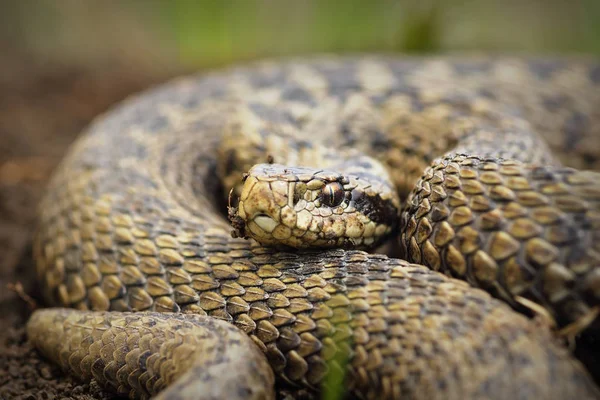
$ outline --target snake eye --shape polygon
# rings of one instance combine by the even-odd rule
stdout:
[[[326,185],[322,188],[321,195],[321,201],[326,205],[330,207],[335,207],[342,203],[343,199],[344,201],[345,194],[344,190],[341,184],[337,182],[333,182]]]

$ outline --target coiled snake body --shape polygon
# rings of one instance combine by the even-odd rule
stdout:
[[[324,58],[265,63],[179,80],[130,100],[97,120],[74,146],[54,176],[40,210],[40,227],[34,245],[39,279],[50,303],[80,310],[54,309],[36,311],[28,325],[29,338],[45,353],[73,373],[133,397],[196,398],[264,398],[273,395],[274,376],[280,396],[310,396],[347,389],[358,398],[593,398],[599,393],[585,371],[552,336],[546,324],[533,322],[474,285],[509,303],[514,309],[532,311],[568,335],[591,327],[600,305],[600,175],[586,170],[600,166],[600,63],[581,60],[458,58],[395,59],[382,57]],[[362,252],[392,233],[391,251],[404,259]],[[237,236],[251,236],[275,247],[232,236],[224,204],[232,186],[230,216]],[[563,159],[580,170],[560,166],[549,146]]]

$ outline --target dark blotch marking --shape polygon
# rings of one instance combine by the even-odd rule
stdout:
[[[554,182],[557,180],[557,177],[555,173],[554,173],[546,167],[538,167],[534,169],[533,169],[531,173],[531,175],[532,179],[537,180],[541,180],[545,181]]]
[[[324,76],[331,88],[358,87],[356,63],[352,62],[348,63],[318,64],[314,66],[316,70]]]
[[[597,66],[592,67],[590,71],[589,76],[592,82],[596,84],[600,84],[600,65],[595,65]]]
[[[91,371],[93,376],[104,376],[104,370],[106,366],[106,364],[102,358],[97,358],[93,363],[91,367]]]
[[[413,87],[412,87],[407,90],[406,90],[405,94],[409,96],[411,103],[411,110],[416,113],[421,112],[425,109],[425,105],[421,97],[420,90]]]
[[[528,65],[531,72],[541,79],[547,79],[560,70],[564,67],[564,63],[556,61],[542,60],[536,61],[531,61]]]
[[[567,150],[573,150],[577,145],[580,140],[584,137],[584,133],[588,127],[589,121],[588,117],[583,114],[579,112],[574,112],[571,116],[566,122],[564,128],[565,136],[564,145]]]
[[[181,105],[188,110],[192,110],[200,106],[201,100],[202,99],[198,96],[194,96],[186,99],[181,102]]]
[[[258,103],[250,103],[248,106],[252,111],[254,113],[262,119],[276,124],[286,124],[288,123],[295,124],[295,120],[289,115],[279,110],[268,107],[266,105]]]
[[[551,112],[555,112],[566,106],[568,102],[568,98],[564,95],[556,95],[554,96],[548,96],[543,99],[543,104],[546,109]]]
[[[295,86],[291,87],[284,88],[281,96],[281,100],[296,101],[312,105],[315,105],[315,101],[313,97],[309,92],[304,89],[300,87]]]
[[[288,78],[288,74],[284,68],[276,68],[278,69],[262,70],[240,70],[241,75],[247,78],[254,87],[259,88],[270,86],[280,86],[285,84]]]
[[[225,170],[225,172],[227,175],[231,173],[235,170],[236,166],[236,162],[235,151],[231,150],[229,150],[226,155]]]
[[[315,146],[312,142],[302,139],[298,139],[296,140],[290,140],[289,143],[290,147],[295,150],[300,151],[304,149],[311,149]]]
[[[364,138],[374,138],[378,137],[381,142],[381,138],[385,136],[381,131],[378,126],[370,124],[366,126],[362,126],[359,128],[355,127],[355,122],[351,121],[343,121],[340,125],[339,131],[344,141],[339,145],[349,147],[353,146],[358,142],[362,142]]]
[[[252,390],[249,388],[245,386],[240,386],[237,388],[237,392],[241,399],[242,398],[249,398],[252,393]]]
[[[398,213],[396,208],[391,201],[381,199],[378,195],[371,197],[368,196],[361,191],[356,189],[352,191],[352,200],[357,211],[367,216],[371,220],[377,223],[385,223],[394,227],[397,225],[398,219]]]
[[[381,106],[390,96],[386,94],[379,94],[377,95],[372,95],[370,96],[370,100],[373,104],[377,106]]]
[[[343,137],[344,141],[344,145],[349,146],[356,144],[357,140],[356,136],[350,125],[347,121],[343,121],[341,126],[340,129],[341,136]]]
[[[351,192],[351,197],[352,199],[355,203],[355,207],[359,208],[359,204],[362,205],[365,200],[366,195],[361,191],[356,189]]]
[[[294,205],[301,199],[304,194],[305,190],[304,192],[301,192],[298,188],[298,186],[297,185],[294,191],[293,203]]]
[[[591,154],[585,153],[587,154],[583,154],[582,157],[583,160],[587,166],[591,166],[597,161],[597,157],[593,154]]]
[[[378,151],[382,152],[388,150],[391,145],[391,141],[389,135],[384,134],[381,130],[377,130],[372,136],[371,146],[374,151]]]
[[[147,369],[147,360],[150,356],[152,354],[151,351],[147,350],[139,356],[138,360],[138,364],[140,369],[145,372]]]
[[[482,61],[477,62],[456,62],[452,64],[453,69],[457,74],[462,76],[486,73],[491,69],[491,63]]]
[[[418,61],[414,60],[391,60],[387,63],[389,70],[395,78],[397,86],[407,86],[407,82],[410,81],[410,75],[415,71],[422,67],[422,63]]]
[[[486,88],[478,90],[478,95],[484,98],[488,99],[492,99],[492,100],[496,98],[496,95],[489,89],[484,89]]]
[[[149,120],[146,126],[151,132],[156,132],[164,130],[168,125],[169,127],[169,122],[167,118],[163,116],[160,116]]]
[[[357,71],[355,63],[337,63],[333,64],[317,64],[313,66],[318,72],[324,76],[329,86],[329,95],[333,97],[340,98],[346,97],[348,93],[357,91],[361,86],[357,78]]]

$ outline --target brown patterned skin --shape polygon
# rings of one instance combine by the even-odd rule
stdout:
[[[230,324],[223,321],[205,316],[146,312],[141,315],[129,313],[87,313],[64,309],[48,309],[34,312],[28,324],[29,339],[46,356],[57,361],[62,368],[69,370],[76,376],[84,380],[94,378],[119,394],[142,399],[153,397],[159,399],[196,398],[195,393],[201,393],[207,398],[248,399],[261,399],[274,398],[274,375],[263,355],[248,336]],[[51,335],[44,335],[46,326],[52,326]]]
[[[490,289],[498,296],[522,304],[535,301],[561,326],[586,327],[598,306],[599,247],[598,174],[563,169],[555,163],[540,136],[554,148],[567,144],[563,156],[577,167],[597,167],[600,135],[600,64],[588,61],[457,59],[394,59],[365,57],[270,63],[180,80],[129,101],[97,120],[77,143],[56,173],[40,209],[40,224],[35,243],[37,270],[47,299],[53,304],[85,310],[111,310],[115,313],[68,315],[66,310],[44,311],[29,323],[29,336],[72,344],[62,357],[76,373],[90,376],[81,364],[102,353],[91,332],[110,323],[137,338],[147,311],[191,313],[157,319],[174,330],[186,319],[206,315],[234,323],[262,350],[276,376],[281,393],[312,396],[342,387],[358,398],[596,398],[600,394],[585,371],[551,335],[547,328],[526,319],[483,291],[419,265],[381,255],[349,250],[282,251],[230,236],[222,198],[236,182],[232,179],[268,157],[309,165],[329,158],[326,149],[352,147],[380,158],[403,199],[414,186],[403,213],[399,236],[408,258]],[[93,375],[102,385],[114,386],[110,371],[120,370],[119,391],[144,396],[138,368],[150,368],[136,358],[144,348],[133,340],[104,353],[106,373]],[[232,139],[240,130],[256,144],[231,153]],[[70,337],[63,321],[67,317],[92,322]],[[220,346],[214,338],[207,338],[206,349]],[[160,373],[169,373],[172,365],[161,363]],[[215,176],[217,170],[226,177],[222,187]],[[333,378],[345,372],[344,386]],[[252,362],[243,357],[229,366]],[[216,154],[225,156],[219,167]],[[137,311],[124,317],[119,311]]]

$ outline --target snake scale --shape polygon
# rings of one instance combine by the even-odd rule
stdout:
[[[134,398],[302,398],[344,392],[356,398],[511,398],[595,398],[600,395],[589,375],[548,328],[567,336],[594,329],[600,301],[600,174],[590,171],[600,167],[600,63],[593,60],[567,59],[468,57],[397,58],[384,56],[324,57],[263,62],[181,79],[130,99],[98,119],[74,145],[54,175],[40,209],[39,227],[34,243],[38,277],[47,302],[64,308],[35,311],[27,327],[30,340],[45,354],[75,375]],[[391,235],[385,255],[363,251]],[[513,309],[537,316],[533,321]]]

